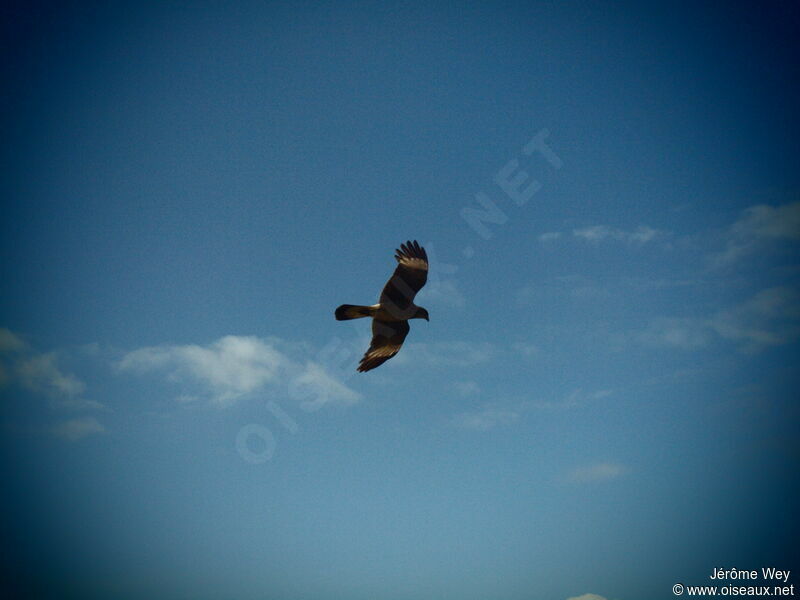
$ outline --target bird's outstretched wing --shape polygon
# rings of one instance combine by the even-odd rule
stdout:
[[[397,321],[389,322],[373,319],[372,328],[373,336],[369,347],[359,364],[357,371],[365,372],[375,368],[396,355],[400,349],[410,329],[408,321]]]
[[[416,294],[426,283],[428,271],[428,259],[425,249],[419,245],[417,241],[408,241],[396,251],[395,257],[399,264],[382,291],[379,300],[380,304],[389,311],[397,314],[398,318],[410,318],[403,314],[412,304]]]

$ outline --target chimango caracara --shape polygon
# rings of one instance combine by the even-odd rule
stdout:
[[[382,291],[378,303],[370,306],[351,305],[345,304],[338,307],[335,312],[336,320],[346,320],[367,317],[372,317],[372,339],[369,347],[359,364],[357,371],[365,372],[377,367],[397,354],[410,330],[408,319],[417,318],[430,319],[427,310],[414,304],[413,300],[416,294],[426,283],[428,270],[428,259],[425,250],[415,241],[408,241],[396,251],[395,257],[399,264]]]

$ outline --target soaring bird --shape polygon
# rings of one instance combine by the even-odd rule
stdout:
[[[410,330],[408,319],[422,318],[428,321],[429,315],[427,309],[414,305],[413,300],[416,294],[426,283],[428,270],[428,259],[425,250],[415,241],[408,241],[395,251],[395,258],[398,264],[393,274],[382,290],[378,303],[370,306],[352,305],[344,304],[335,309],[335,319],[340,320],[347,320],[365,317],[372,317],[372,339],[369,347],[359,364],[357,371],[365,372],[377,367],[397,354]]]

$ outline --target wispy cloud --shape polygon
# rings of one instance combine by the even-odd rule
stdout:
[[[454,308],[463,308],[466,304],[466,298],[459,288],[456,280],[451,278],[431,281],[426,285],[417,297],[416,303],[419,305],[441,305]]]
[[[289,363],[286,357],[272,346],[257,338],[231,335],[222,338],[207,346],[193,345],[182,345],[147,347],[135,350],[125,355],[119,364],[120,369],[140,372],[166,370],[172,380],[184,382],[189,381],[196,382],[209,390],[216,403],[227,404],[242,396],[278,379],[281,370],[286,368]]]
[[[722,339],[737,343],[742,351],[751,353],[760,351],[770,346],[780,346],[800,339],[800,293],[794,289],[783,285],[762,290],[744,302],[719,311],[707,317],[658,317],[651,320],[645,329],[634,333],[631,337],[642,345],[657,347],[671,347],[686,350],[693,350],[707,346],[712,341]]]
[[[718,267],[731,265],[744,257],[752,254],[765,247],[769,242],[782,241],[800,241],[800,201],[777,206],[765,205],[756,205],[745,209],[736,222],[731,225],[725,235],[725,248],[720,252],[713,254],[710,259],[712,266]]]
[[[552,232],[547,232],[543,233],[538,236],[538,240],[543,243],[546,243],[554,241],[562,237],[562,233],[558,231],[554,231]]]
[[[38,352],[18,335],[5,328],[0,328],[0,386],[13,384],[36,395],[43,396],[48,399],[50,408],[65,411],[89,411],[102,410],[107,408],[99,402],[85,398],[86,385],[81,379],[63,369],[59,364],[59,357],[63,352]],[[46,428],[47,432],[69,441],[74,441],[93,434],[105,432],[105,428],[95,417],[83,417],[68,420]]]
[[[606,600],[605,597],[594,594],[588,593],[577,597],[572,597],[566,600]]]
[[[512,402],[499,403],[495,402],[486,403],[479,407],[456,414],[449,422],[450,426],[465,430],[478,431],[487,431],[497,427],[511,425],[533,410],[559,410],[577,408],[592,402],[599,401],[612,395],[614,391],[607,389],[602,389],[590,392],[586,392],[580,389],[576,389],[559,400],[547,401],[523,399]],[[472,386],[466,386],[465,396],[470,395],[473,390]],[[474,389],[477,394],[478,389],[476,384]]]
[[[86,417],[67,420],[53,426],[50,430],[56,436],[66,440],[74,442],[89,436],[104,433],[108,430],[94,417]]]
[[[614,291],[619,291],[619,285],[611,281],[598,281],[593,278],[582,275],[572,274],[574,275],[563,275],[555,277],[555,286],[564,291],[574,298],[586,298],[593,299],[608,298],[614,295]]]
[[[610,481],[619,477],[627,473],[629,469],[621,464],[608,462],[600,462],[593,464],[577,467],[568,472],[566,476],[567,481],[574,483],[590,483]]]
[[[664,233],[645,225],[642,225],[631,231],[627,231],[603,225],[595,225],[582,228],[572,229],[573,236],[591,242],[600,242],[606,240],[612,240],[630,243],[636,243],[643,244],[651,241]]]
[[[516,293],[515,300],[519,306],[528,306],[540,299],[555,295],[567,295],[573,298],[594,300],[629,297],[633,294],[645,295],[664,290],[690,287],[700,285],[704,282],[698,279],[684,278],[668,278],[620,276],[593,277],[581,274],[567,274],[555,276],[547,280],[533,284],[526,284]]]
[[[684,349],[696,349],[707,345],[713,337],[705,319],[663,317],[659,317],[651,320],[645,329],[637,333],[635,337],[643,345],[655,347],[672,347]]]
[[[587,392],[579,388],[574,390],[560,399],[554,400],[535,400],[527,402],[526,406],[538,409],[557,410],[574,408],[585,404],[589,402],[600,400],[608,397],[612,395],[613,391],[608,389],[604,389]]]
[[[626,230],[601,224],[572,229],[572,237],[592,243],[597,243],[608,240],[636,244],[643,244],[665,236],[666,232],[655,229],[646,225],[641,225],[632,230]],[[543,244],[552,243],[564,237],[563,233],[559,231],[542,232],[537,237],[538,241]]]
[[[9,353],[20,352],[26,349],[27,345],[20,337],[9,330],[9,329],[0,327],[0,353]]]
[[[453,383],[453,387],[459,395],[464,396],[470,396],[477,395],[480,391],[480,386],[474,381],[469,380],[467,381],[457,381]]]
[[[527,305],[533,302],[537,298],[538,287],[531,284],[526,285],[517,292],[515,296],[516,303],[521,306]]]
[[[540,354],[540,348],[534,344],[525,342],[517,342],[512,345],[512,349],[517,353],[522,356],[529,358],[536,356]]]
[[[496,407],[487,406],[479,410],[463,412],[455,416],[452,421],[452,425],[461,429],[477,431],[487,431],[501,425],[507,425],[519,420],[520,414],[516,411],[496,408]]]
[[[758,351],[768,346],[777,346],[792,342],[800,338],[800,294],[794,289],[787,287],[773,287],[762,291],[743,303],[733,308],[719,312],[710,321],[710,327],[723,338],[744,344],[742,349],[748,352]]]
[[[21,360],[17,365],[16,370],[22,384],[34,392],[51,395],[61,396],[71,399],[77,397],[85,391],[85,384],[72,374],[62,372],[57,365],[56,354],[48,353],[34,356]]]
[[[59,363],[59,352],[38,353],[18,335],[7,329],[0,328],[0,385],[17,384],[33,393],[47,397],[52,408],[71,410],[96,410],[105,408],[103,404],[83,397],[86,387],[85,383],[76,376],[63,370]]]
[[[254,336],[239,336],[229,335],[207,345],[166,345],[141,348],[127,353],[118,363],[119,370],[142,373],[156,372],[166,374],[167,379],[183,385],[182,397],[204,396],[219,406],[228,406],[245,396],[277,387],[291,388],[296,398],[312,396],[319,400],[347,403],[355,402],[361,396],[328,372],[323,366],[312,360],[295,359],[279,347],[280,341],[276,339],[265,340]]]
[[[443,366],[464,367],[474,366],[491,360],[495,354],[495,347],[487,342],[475,342],[452,341],[448,342],[420,343],[407,344],[403,351],[392,362],[396,361],[396,364],[403,364],[408,362],[408,357],[413,355],[415,364],[425,364],[439,367]]]
[[[342,382],[329,373],[319,364],[310,362],[290,381],[291,396],[302,399],[301,406],[307,410],[313,410],[331,402],[348,405],[356,402],[361,398],[360,394],[349,388]]]
[[[455,275],[458,270],[457,265],[446,263],[440,260],[435,244],[429,242],[425,244],[429,259],[429,270],[427,283],[418,296],[417,305],[441,305],[452,308],[463,308],[466,304],[466,299],[460,288]]]
[[[109,411],[108,407],[103,403],[81,397],[75,397],[73,398],[61,398],[53,400],[50,404],[51,408],[69,411],[84,411],[88,410],[95,411]]]

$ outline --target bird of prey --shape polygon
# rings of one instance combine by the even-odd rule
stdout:
[[[372,339],[369,347],[359,364],[357,371],[365,372],[377,367],[397,354],[410,330],[408,320],[415,318],[429,319],[428,311],[424,308],[414,305],[413,300],[416,294],[426,283],[428,270],[428,260],[426,252],[416,241],[409,241],[399,247],[395,255],[398,265],[381,292],[378,303],[370,306],[352,305],[344,304],[335,309],[335,319],[340,320],[347,320],[365,317],[372,317]]]

